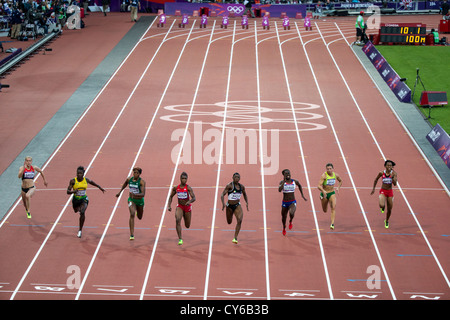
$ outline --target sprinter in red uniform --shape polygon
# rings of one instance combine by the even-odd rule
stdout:
[[[386,207],[387,207],[385,223],[385,228],[389,228],[389,219],[391,215],[393,206],[393,202],[394,196],[392,186],[397,186],[397,173],[393,170],[395,163],[390,160],[386,160],[384,164],[385,169],[384,171],[380,171],[374,181],[373,188],[370,195],[373,195],[375,191],[376,186],[379,179],[382,178],[382,183],[381,188],[379,194],[379,205],[382,213],[384,213]]]
[[[24,165],[20,167],[18,175],[18,179],[22,179],[22,190],[21,195],[26,212],[27,218],[31,219],[30,206],[30,201],[36,189],[34,184],[34,180],[37,171],[40,174],[43,180],[46,187],[48,185],[43,172],[40,168],[36,166],[32,166],[32,157],[28,156],[24,160]]]
[[[181,219],[183,218],[185,223],[185,227],[189,229],[191,222],[192,208],[192,204],[196,199],[193,190],[187,183],[188,176],[186,172],[182,172],[180,176],[180,181],[181,183],[177,186],[172,188],[172,191],[168,201],[168,211],[171,211],[171,205],[173,196],[177,193],[178,202],[175,213],[176,223],[176,229],[178,236],[179,240],[178,245],[183,245],[182,234]]]

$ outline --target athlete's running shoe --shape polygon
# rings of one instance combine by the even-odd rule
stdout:
[[[179,239],[178,245],[183,245],[183,240],[181,239]]]
[[[386,230],[387,229],[389,228],[389,222],[385,220],[384,221]]]
[[[286,230],[284,227],[282,232],[283,236],[287,235],[286,234]]]
[[[384,214],[384,212],[385,208],[380,208],[382,214]]]
[[[26,214],[27,214],[27,218],[30,219],[31,219],[31,213],[27,211]]]
[[[130,240],[134,240],[134,238],[135,240],[134,235],[130,235]]]
[[[238,240],[235,238],[231,241],[235,244],[238,244]]]
[[[79,230],[77,234],[77,237],[80,238],[81,238],[82,234],[81,230]]]
[[[334,224],[331,224],[330,227],[331,230],[334,230]]]
[[[289,222],[289,230],[292,230],[293,226],[292,222]]]

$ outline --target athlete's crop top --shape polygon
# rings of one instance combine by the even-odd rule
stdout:
[[[130,193],[135,194],[137,194],[141,193],[141,186],[140,181],[141,183],[141,178],[139,177],[137,181],[132,180],[135,178],[131,177],[128,182]]]
[[[325,172],[326,176],[326,178],[323,183],[324,186],[334,186],[336,182],[336,176],[334,172],[332,176],[329,176],[327,172]]]
[[[22,180],[27,179],[34,179],[35,175],[35,171],[33,167],[32,165],[28,170],[25,166],[24,171],[22,176]]]
[[[178,199],[180,200],[184,200],[188,201],[189,200],[189,196],[188,185],[186,185],[182,188],[178,185],[176,190]]]
[[[239,183],[240,189],[236,189],[236,185],[232,182],[233,189],[232,187],[232,189],[228,191],[228,200],[240,200],[242,193],[242,187]]]
[[[73,196],[77,199],[82,199],[86,198],[86,194],[87,184],[86,178],[84,176],[82,181],[78,181],[76,177],[74,178],[75,182],[73,188],[76,192]]]
[[[385,184],[392,184],[392,177],[391,175],[387,176],[386,173],[386,171],[384,171],[382,177],[382,183]]]
[[[283,193],[294,193],[295,191],[295,182],[293,179],[291,183],[288,183],[284,182],[283,191]]]

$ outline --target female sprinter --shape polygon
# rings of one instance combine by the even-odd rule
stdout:
[[[135,214],[140,221],[143,216],[145,190],[146,184],[144,180],[140,176],[142,172],[142,169],[136,166],[133,170],[133,176],[126,179],[122,186],[121,190],[116,194],[116,197],[119,197],[121,193],[128,185],[129,187],[129,191],[128,204],[130,215],[129,221],[130,235],[130,240],[134,240],[134,222]]]
[[[22,180],[22,190],[21,195],[26,212],[27,218],[31,219],[30,206],[30,201],[35,191],[35,187],[34,182],[35,174],[36,172],[40,173],[43,179],[45,187],[47,187],[47,183],[42,170],[36,166],[32,167],[32,157],[28,156],[24,160],[24,165],[19,168],[18,178]]]
[[[77,236],[79,238],[81,238],[83,225],[85,220],[85,214],[89,201],[89,200],[86,194],[87,185],[90,184],[100,189],[104,194],[105,190],[93,181],[85,177],[84,176],[85,171],[84,167],[80,166],[77,169],[76,177],[70,180],[69,185],[67,189],[67,194],[73,194],[72,203],[73,211],[80,214],[79,223],[79,230]]]
[[[224,197],[226,193],[228,200],[226,206],[226,215],[227,223],[230,224],[232,223],[233,215],[234,214],[237,220],[234,237],[232,241],[233,243],[237,244],[238,242],[237,238],[240,230],[243,218],[243,211],[241,206],[240,201],[241,196],[243,196],[246,202],[247,211],[249,211],[248,206],[248,200],[245,188],[242,184],[239,183],[240,179],[239,173],[233,173],[233,181],[226,186],[221,195],[222,207],[222,212],[225,208]]]
[[[328,204],[330,204],[331,212],[331,222],[330,229],[334,230],[335,215],[336,203],[336,193],[338,194],[340,188],[342,184],[342,180],[338,174],[334,172],[333,164],[329,163],[326,166],[326,172],[323,173],[319,182],[318,189],[321,191],[320,196],[321,201],[323,210],[325,213],[327,212]],[[336,180],[340,182],[335,191],[335,186]]]
[[[391,215],[393,206],[393,194],[392,185],[397,186],[397,173],[393,169],[395,163],[390,160],[386,160],[384,164],[385,169],[384,171],[380,171],[374,181],[373,189],[370,194],[373,195],[379,178],[382,178],[382,183],[381,188],[379,194],[379,205],[382,213],[384,213],[387,204],[386,218],[384,222],[385,224],[385,228],[389,228],[389,219]]]
[[[182,234],[181,220],[183,217],[185,224],[186,228],[189,228],[191,223],[192,206],[191,205],[196,199],[193,190],[187,183],[188,176],[186,172],[182,172],[180,176],[180,184],[172,189],[172,191],[168,201],[168,211],[171,211],[171,205],[173,196],[177,193],[178,202],[175,213],[176,223],[176,229],[178,236],[179,240],[178,245],[183,245]]]
[[[283,192],[283,198],[281,211],[282,219],[283,230],[282,234],[286,236],[286,223],[288,211],[290,216],[289,225],[289,229],[291,230],[293,226],[292,223],[293,217],[294,219],[296,209],[295,190],[296,185],[298,186],[302,197],[306,202],[308,200],[304,197],[301,184],[297,180],[291,179],[291,174],[289,169],[284,169],[282,172],[284,179],[280,181],[279,188],[279,192]]]

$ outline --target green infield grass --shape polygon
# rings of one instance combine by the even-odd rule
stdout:
[[[412,46],[406,45],[384,46],[380,45],[376,47],[401,78],[407,78],[406,83],[413,92],[417,73],[417,67],[419,70],[419,75],[427,91],[443,91],[447,92],[447,97],[450,97],[450,46]],[[438,122],[448,134],[450,131],[450,105],[443,106],[436,106],[431,108],[431,117],[430,122],[433,126]],[[417,82],[416,88],[413,101],[427,118],[429,112],[428,107],[419,107],[421,94],[424,90],[421,83]]]

